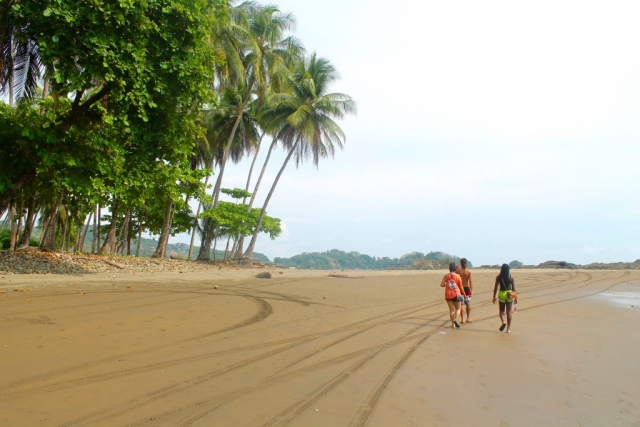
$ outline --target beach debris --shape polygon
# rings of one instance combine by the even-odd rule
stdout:
[[[216,285],[214,285],[214,289],[218,289],[218,286]]]
[[[85,293],[87,292],[82,292],[82,291],[78,294],[83,295],[87,294]]]
[[[281,272],[280,270],[279,274],[283,274],[282,270]]]
[[[254,277],[259,278],[270,279],[272,278],[272,274],[269,272],[262,272],[258,274]]]
[[[27,299],[26,301],[27,303],[31,303],[32,301],[32,299]]]
[[[330,274],[327,276],[331,277],[338,278],[359,279],[364,278],[364,276],[351,276],[340,274]]]
[[[320,409],[316,408],[315,407],[314,412],[319,412],[319,410]]]
[[[0,294],[4,294],[6,292],[4,290],[0,290]]]
[[[253,267],[260,268],[264,268],[265,266],[265,264],[257,262],[254,262],[252,263]]]
[[[195,262],[183,260],[140,258],[128,256],[81,254],[58,252],[43,252],[33,247],[12,255],[0,251],[0,278],[8,274],[54,274],[77,275],[91,273],[109,273],[110,279],[120,279],[113,273],[146,274],[183,271],[183,273],[209,270],[217,268],[224,269],[221,265],[211,262]],[[72,277],[68,284],[73,285],[80,279]]]
[[[326,296],[323,296],[323,299],[327,299]]]

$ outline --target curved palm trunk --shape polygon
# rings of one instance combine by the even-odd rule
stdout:
[[[166,252],[166,248],[168,241],[171,223],[172,217],[172,206],[173,204],[170,198],[167,203],[165,213],[164,220],[159,241],[158,245],[155,251],[151,258],[163,258]]]
[[[58,210],[61,202],[62,196],[60,196],[54,204],[44,232],[40,247],[43,250],[56,250],[56,238],[57,230]]]
[[[9,252],[12,253],[14,252],[17,238],[17,225],[16,216],[17,214],[15,206],[15,202],[10,205],[9,219],[11,228],[10,235],[10,241]]]
[[[256,162],[260,151],[261,146],[261,142],[265,134],[264,130],[259,139],[254,157],[252,161],[248,175],[247,182],[244,190],[248,192],[253,171]],[[246,196],[245,198],[244,196],[242,204],[246,203]],[[270,156],[270,153],[271,149],[270,149],[269,154]]]
[[[296,149],[299,142],[299,138],[291,149],[275,179],[265,201],[263,206],[250,243],[243,256],[242,263],[247,264],[252,262],[253,254],[258,235],[260,231],[262,222],[269,202],[273,194],[281,176],[283,173],[289,161]]]
[[[141,243],[142,226],[142,222],[140,218],[138,220],[138,231],[137,244],[135,257],[140,257]]]
[[[119,203],[114,201],[112,208],[112,215],[111,222],[107,236],[101,248],[100,249],[99,253],[109,253],[109,254],[114,252],[114,248],[116,227],[117,218]]]
[[[121,253],[119,254],[124,255],[124,251],[129,234],[129,223],[131,214],[131,210],[129,208],[125,216],[124,222],[120,231],[118,240],[119,242],[117,248],[116,253]]]
[[[248,206],[248,211],[250,211],[253,205],[254,201],[262,180],[265,172],[273,150],[277,143],[277,139],[274,139],[271,144],[264,162],[249,203]],[[244,241],[245,236],[239,236],[237,247],[234,258],[240,258],[243,251],[243,247]],[[247,181],[247,190],[248,192],[248,187],[249,181]],[[255,157],[254,160],[255,163]]]
[[[99,233],[100,210],[100,202],[96,206],[96,214],[94,217],[93,223],[92,240],[92,244],[91,253],[94,254],[97,252],[98,244],[100,240]]]
[[[100,246],[102,238],[101,217],[101,212],[102,206],[99,202],[98,206],[97,225],[97,233],[98,234],[94,235],[94,240],[97,239],[96,241],[96,245],[95,250],[98,254],[100,250]]]
[[[197,228],[198,220],[198,216],[200,213],[202,207],[202,203],[200,200],[198,206],[196,213],[196,216],[194,220],[194,225],[191,237],[190,246],[188,255],[187,260],[191,260],[192,259],[193,251],[195,236]],[[205,190],[208,183],[210,176],[208,175],[205,179]]]
[[[89,213],[88,217],[88,221],[86,223],[86,227],[85,225],[84,230],[82,233],[80,241],[79,241],[77,250],[81,252],[84,252],[84,246],[89,227],[91,224],[94,213],[93,211]]]
[[[29,204],[27,213],[27,217],[25,221],[25,227],[21,238],[19,244],[19,248],[24,248],[28,247],[35,222],[36,216],[36,194],[34,193],[29,200]]]
[[[219,195],[221,188],[223,175],[227,160],[229,156],[232,144],[246,108],[248,104],[252,88],[255,82],[254,78],[252,75],[244,98],[237,117],[226,145],[217,180],[212,193],[213,203],[211,208],[214,209],[217,207],[219,200]],[[210,258],[209,250],[211,241],[206,242],[206,234],[203,233],[200,249],[198,256],[198,260],[209,260]]]

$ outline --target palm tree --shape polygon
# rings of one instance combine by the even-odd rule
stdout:
[[[16,23],[11,9],[16,0],[0,0],[0,93],[8,92],[10,105],[14,106],[14,101],[23,97],[28,98],[36,95],[39,81],[43,68],[37,42],[27,31],[28,26],[22,26]]]
[[[228,138],[236,121],[237,106],[242,100],[238,93],[228,89],[224,94],[220,102],[221,107],[203,113],[203,120],[207,129],[207,139],[212,154],[210,162],[222,159]],[[240,118],[240,122],[236,129],[228,154],[233,162],[239,162],[245,153],[253,151],[259,136],[257,123],[252,113],[253,109],[249,108]],[[207,261],[210,257],[210,246],[215,235],[215,231],[209,230],[200,234],[202,239],[198,259]],[[212,222],[205,220],[202,227],[210,226]],[[215,209],[215,205],[211,204],[206,209]]]
[[[267,126],[265,130],[275,135],[274,138],[282,142],[289,152],[273,183],[265,201],[250,243],[243,257],[246,263],[251,262],[256,242],[268,204],[283,172],[294,154],[297,167],[306,159],[310,157],[317,168],[320,158],[333,157],[336,147],[342,148],[346,139],[344,133],[334,120],[343,118],[345,114],[355,114],[356,110],[355,102],[347,95],[339,93],[328,93],[329,85],[339,78],[338,73],[328,60],[318,57],[314,53],[308,58],[298,62],[288,82],[288,92],[274,95],[271,100],[274,106],[264,115]]]
[[[239,125],[253,98],[257,97],[261,101],[268,85],[276,84],[286,76],[288,72],[287,64],[294,58],[298,58],[304,50],[300,42],[293,36],[284,37],[285,32],[294,28],[296,19],[290,14],[282,14],[275,5],[263,6],[253,2],[246,2],[237,7],[238,15],[247,17],[248,31],[238,45],[245,52],[241,54],[244,71],[244,78],[232,89],[241,94],[242,100],[238,107],[235,116],[220,163],[220,168],[213,192],[213,208],[217,207],[225,166]]]
[[[229,72],[218,74],[220,82],[220,92],[234,103],[225,111],[227,123],[219,128],[221,132],[218,137],[224,136],[224,143],[215,145],[223,149],[216,150],[219,167],[218,174],[212,193],[211,209],[215,209],[218,204],[225,168],[233,147],[237,147],[237,133],[242,131],[243,123],[253,119],[253,109],[262,104],[267,87],[271,85],[277,87],[280,81],[284,80],[289,72],[287,65],[295,58],[299,58],[303,51],[301,43],[294,37],[284,35],[286,31],[294,29],[295,20],[291,14],[282,14],[274,4],[265,6],[252,2],[245,2],[233,9],[232,20],[235,24],[233,34],[238,37],[234,44],[229,42],[226,46],[236,46],[239,50],[238,56],[233,55],[229,48],[228,57],[239,58],[243,72],[236,71],[233,75],[243,79],[224,79]],[[209,259],[209,251],[212,235],[204,232],[198,259],[203,260]],[[235,98],[228,96],[229,91],[235,94]],[[232,33],[227,31],[225,37]]]

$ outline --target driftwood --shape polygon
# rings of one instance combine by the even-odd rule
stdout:
[[[359,279],[364,278],[364,276],[352,276],[337,274],[330,274],[327,276],[331,277],[338,278]]]

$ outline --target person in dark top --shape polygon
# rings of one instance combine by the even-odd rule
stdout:
[[[500,331],[504,331],[506,326],[506,332],[510,334],[510,329],[512,318],[512,312],[513,304],[517,302],[517,297],[514,278],[510,274],[510,270],[509,265],[503,264],[501,267],[500,274],[496,277],[493,294],[493,305],[499,300],[499,316],[502,323],[499,329]],[[506,324],[504,317],[506,309]],[[499,287],[497,298],[495,297]]]

